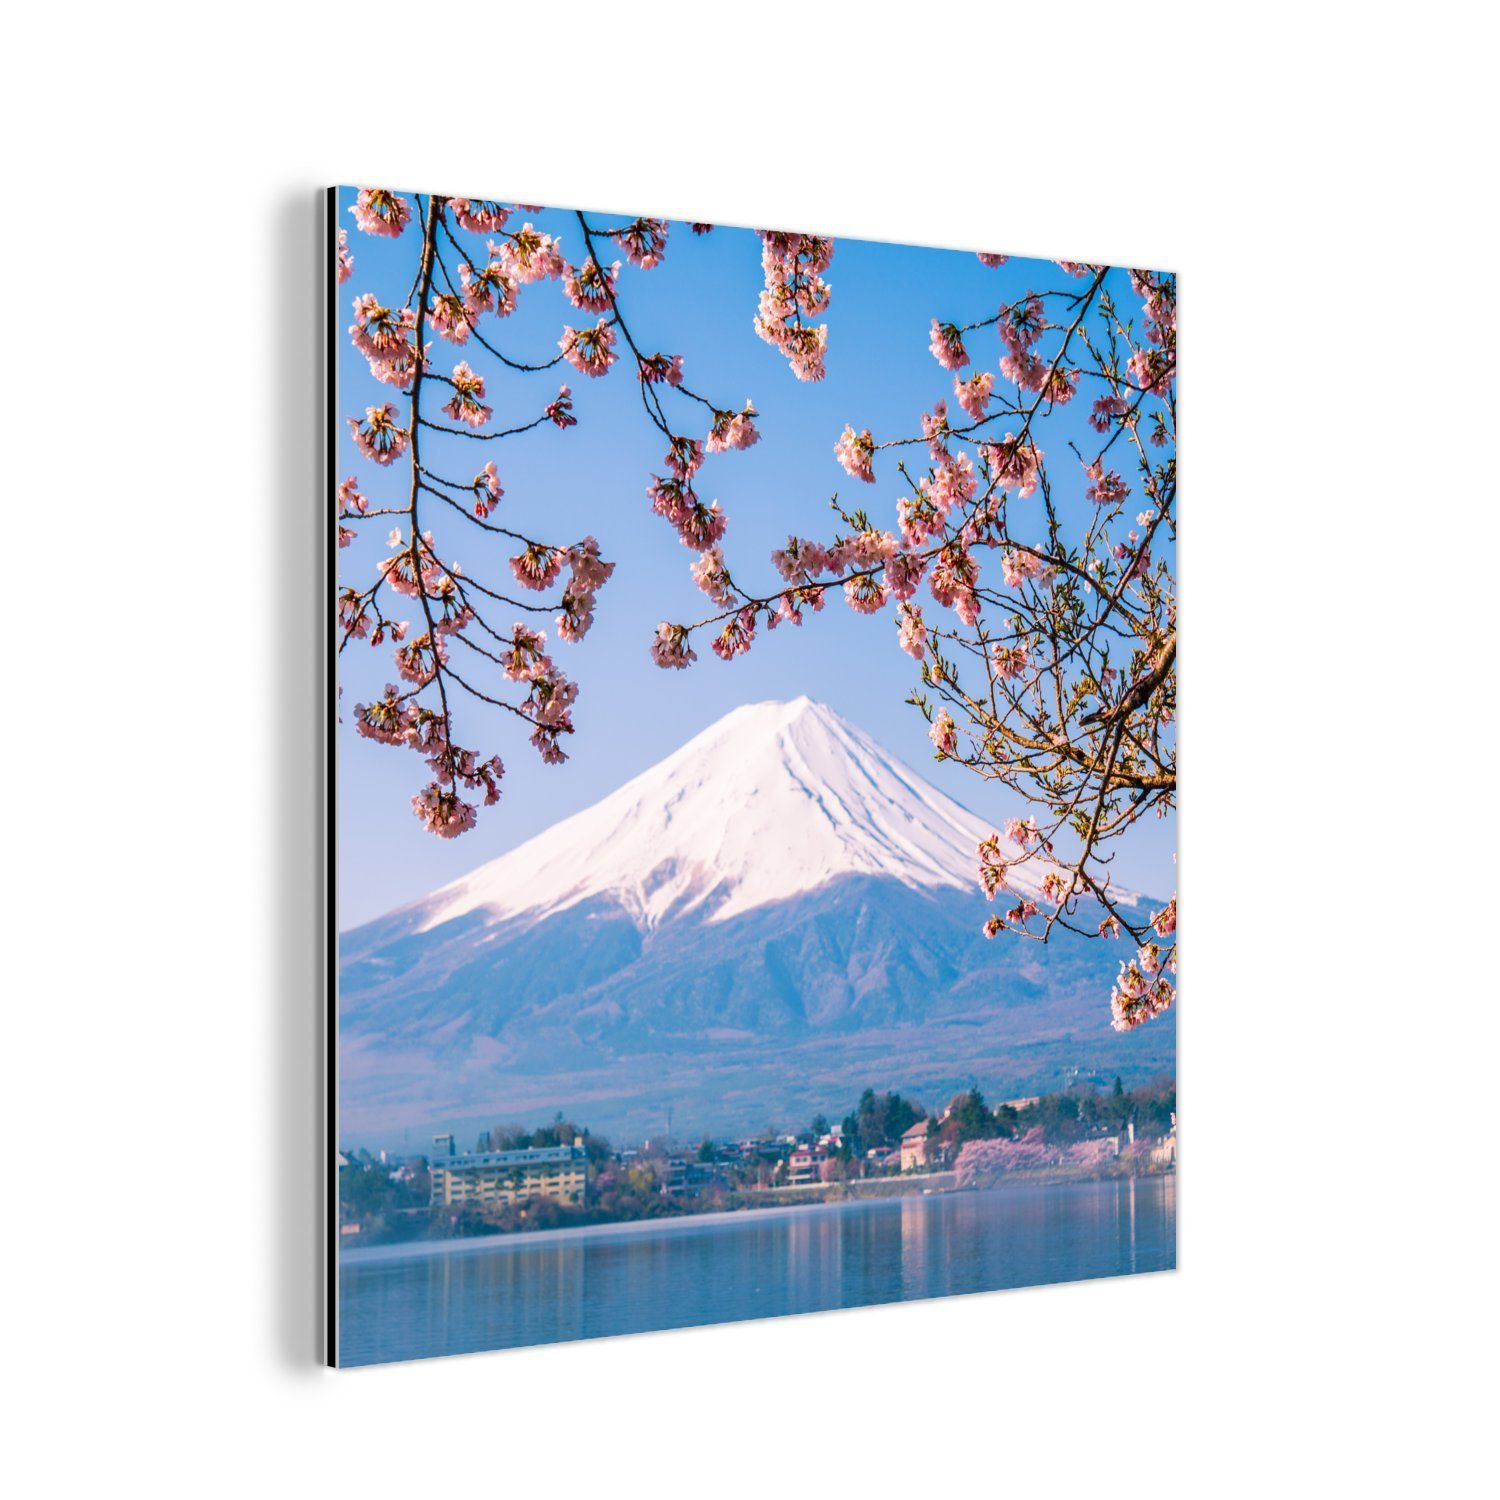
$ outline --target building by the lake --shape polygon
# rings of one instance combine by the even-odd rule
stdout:
[[[900,1144],[900,1165],[902,1171],[911,1171],[928,1165],[930,1158],[928,1135],[930,1123],[927,1119],[920,1119],[903,1133]]]
[[[580,1141],[571,1146],[562,1146],[435,1156],[430,1164],[432,1204],[447,1206],[469,1204],[501,1207],[531,1198],[547,1198],[561,1203],[582,1205],[586,1190],[586,1155]]]

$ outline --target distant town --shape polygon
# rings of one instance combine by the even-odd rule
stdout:
[[[1108,1089],[1083,1079],[1056,1093],[1008,1099],[992,1106],[976,1087],[956,1095],[935,1115],[898,1092],[864,1091],[852,1111],[835,1124],[820,1113],[801,1131],[730,1141],[705,1138],[688,1148],[663,1136],[624,1150],[561,1115],[541,1127],[499,1126],[480,1135],[472,1151],[461,1151],[453,1134],[436,1135],[429,1155],[353,1150],[339,1153],[340,1239],[345,1246],[489,1235],[858,1198],[985,1189],[1013,1182],[1146,1175],[1176,1170],[1176,1085],[1170,1078],[1128,1091],[1117,1077]]]

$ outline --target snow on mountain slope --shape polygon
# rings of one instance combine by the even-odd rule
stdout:
[[[615,899],[643,931],[690,912],[717,922],[851,875],[885,876],[913,888],[977,889],[976,845],[995,829],[937,790],[827,707],[803,697],[789,703],[769,702],[737,708],[655,766],[601,801],[419,902],[420,931],[479,910],[496,922],[527,916],[540,918],[600,896]],[[1037,862],[1016,870],[1013,885],[1033,893],[1050,867]]]

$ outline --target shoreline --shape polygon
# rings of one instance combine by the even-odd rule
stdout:
[[[1175,1170],[1134,1173],[1067,1174],[1050,1171],[1011,1174],[1010,1179],[979,1187],[930,1189],[807,1200],[536,1230],[497,1231],[487,1234],[390,1241],[382,1244],[357,1247],[339,1243],[339,1264],[367,1265],[444,1254],[469,1253],[497,1249],[516,1249],[585,1240],[621,1238],[650,1231],[687,1232],[737,1223],[748,1225],[789,1216],[887,1206],[908,1197],[952,1198],[965,1195],[1175,1177]],[[951,1174],[925,1174],[903,1180],[917,1184],[927,1177]]]

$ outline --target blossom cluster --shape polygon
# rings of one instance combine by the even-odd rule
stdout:
[[[815,318],[828,309],[831,288],[821,275],[830,265],[834,249],[833,241],[825,237],[782,231],[760,231],[765,284],[754,323],[757,336],[786,355],[793,373],[800,381],[818,381],[824,377],[828,334],[827,324],[812,325],[807,319]]]
[[[408,522],[393,531],[368,588],[343,587],[337,599],[341,641],[393,642],[397,684],[354,712],[356,730],[377,743],[408,746],[424,756],[433,779],[411,799],[414,813],[435,836],[453,838],[475,826],[474,792],[485,806],[498,801],[503,762],[459,745],[453,737],[452,698],[460,692],[495,703],[494,688],[474,686],[475,675],[498,663],[504,682],[524,687],[524,698],[508,706],[530,724],[532,744],[547,763],[566,759],[561,742],[571,731],[577,688],[544,650],[545,634],[518,623],[507,638],[484,621],[472,600],[500,595],[440,560],[432,532],[419,522],[418,501],[444,502],[489,530],[499,530],[491,520],[505,492],[493,458],[468,482],[440,478],[418,457],[417,434],[434,424],[420,406],[426,379],[440,381],[450,392],[441,408],[458,435],[476,434],[492,422],[486,376],[465,359],[445,377],[432,369],[427,331],[457,346],[471,342],[484,316],[506,318],[515,308],[520,287],[566,277],[574,303],[598,311],[611,295],[618,265],[602,272],[590,258],[579,273],[566,266],[559,241],[528,223],[511,232],[512,207],[483,200],[432,199],[422,222],[422,270],[405,303],[396,306],[370,291],[356,296],[350,338],[376,379],[407,396],[408,413],[386,401],[347,422],[356,451],[383,470],[409,455],[412,469],[411,497],[403,507],[373,506],[353,475],[338,486],[338,545],[349,546],[360,522],[397,510]],[[546,590],[563,576],[556,633],[564,641],[581,640],[592,623],[596,594],[615,570],[590,536],[566,549],[522,538],[522,549],[511,561],[512,578],[529,590]],[[414,220],[410,203],[386,189],[361,189],[352,211],[357,230],[397,239]],[[566,339],[578,368],[608,366],[614,331],[603,325]],[[451,281],[441,250],[445,240],[457,248],[451,225],[489,239],[483,256],[461,252]],[[565,430],[575,424],[570,389],[564,384],[537,420]],[[419,604],[422,624],[387,618],[381,599],[406,598]],[[345,230],[339,237],[338,278],[350,279],[354,265]],[[461,667],[454,647],[466,648]]]
[[[415,226],[422,240],[414,280],[403,301],[365,289],[354,300],[350,338],[376,379],[406,397],[407,409],[380,402],[347,423],[357,453],[383,470],[409,459],[413,479],[404,505],[370,505],[354,478],[339,489],[337,541],[342,549],[357,540],[359,522],[394,511],[409,517],[367,588],[344,587],[337,602],[343,638],[397,645],[396,674],[406,686],[399,732],[382,718],[381,741],[407,743],[417,734],[437,778],[412,804],[426,827],[447,838],[473,827],[473,810],[459,792],[477,789],[467,772],[491,764],[449,742],[454,699],[466,696],[513,709],[531,722],[533,743],[548,761],[561,760],[577,690],[536,644],[539,634],[519,626],[506,638],[482,617],[479,606],[508,596],[441,563],[419,513],[441,505],[518,544],[508,554],[510,579],[524,594],[557,593],[556,638],[577,643],[591,630],[598,591],[614,571],[592,536],[568,548],[517,534],[498,511],[506,491],[494,458],[466,480],[441,477],[420,438],[424,428],[486,440],[515,436],[548,422],[562,432],[578,424],[567,384],[531,421],[495,433],[494,372],[479,363],[482,352],[522,376],[564,362],[591,379],[604,376],[629,348],[651,417],[668,441],[666,472],[649,487],[650,502],[697,557],[693,576],[717,604],[736,611],[714,647],[722,655],[738,654],[755,637],[757,611],[742,607],[720,547],[727,521],[718,502],[699,499],[693,480],[706,455],[746,450],[760,440],[753,401],[736,409],[688,390],[679,353],[639,354],[620,297],[621,261],[599,255],[597,246],[610,241],[630,265],[645,272],[662,264],[669,237],[667,221],[645,217],[604,228],[576,214],[584,245],[576,263],[565,255],[562,239],[524,217],[540,210],[468,197],[407,199],[385,188],[365,188],[350,209],[357,231],[395,240]],[[809,376],[826,336],[802,322],[826,307],[830,242],[809,236],[766,236],[768,284],[788,326],[778,339],[801,374]],[[526,288],[550,281],[592,322],[563,324],[554,358],[538,366],[496,350],[485,320],[510,318]],[[659,392],[675,391],[710,410],[711,421],[701,437],[670,422]],[[697,659],[686,627],[663,626],[651,652],[660,665],[682,667]],[[386,619],[381,603],[396,595],[419,601],[428,628]],[[505,682],[527,686],[523,703],[504,703],[483,678],[495,662],[505,662]],[[771,625],[822,604],[811,588],[780,603],[768,616]],[[444,374],[432,367],[433,339],[463,348],[467,356]],[[340,281],[353,279],[354,263],[347,229],[339,234],[335,266]],[[426,401],[429,381],[447,387],[440,408],[450,426],[435,422]],[[377,719],[361,717],[362,733],[370,733]]]

